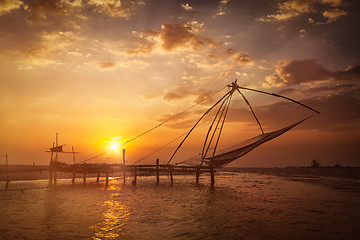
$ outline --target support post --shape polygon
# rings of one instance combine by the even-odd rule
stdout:
[[[105,184],[107,188],[109,181],[109,174],[110,173],[106,172],[106,184]]]
[[[83,179],[83,183],[85,186],[86,182],[86,172],[87,168],[86,163],[85,161],[83,168],[84,174]]]
[[[159,159],[156,159],[156,171],[157,181],[157,185],[159,182]]]
[[[75,182],[75,177],[76,173],[74,169],[73,171],[73,175],[72,180],[73,185]]]
[[[123,184],[127,183],[126,182],[126,170],[125,155],[125,149],[123,149]]]
[[[201,167],[197,166],[196,171],[196,184],[199,184],[200,168]]]
[[[134,176],[133,185],[136,185],[137,183],[137,168],[135,165],[134,172]]]
[[[97,175],[97,184],[99,184],[100,172],[98,172]]]
[[[169,168],[171,183],[172,186],[173,184],[173,168],[170,164]]]

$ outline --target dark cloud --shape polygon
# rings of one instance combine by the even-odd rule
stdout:
[[[355,80],[360,81],[360,65],[355,65],[357,66],[351,66],[347,67],[345,71],[339,71],[334,73],[336,79],[341,80]]]
[[[360,110],[359,86],[353,87],[348,86],[350,90],[339,93],[326,95],[319,97],[314,97],[302,100],[301,102],[321,112],[315,116],[310,120],[312,124],[304,124],[299,128],[306,129],[313,129],[323,131],[338,131],[359,129],[360,117]],[[311,111],[291,102],[285,102],[281,101],[274,104],[256,107],[254,107],[254,110],[267,132],[295,122],[313,114]],[[240,121],[252,123],[252,125],[257,126],[250,112],[246,113],[246,109],[231,109],[229,112],[229,121]]]
[[[318,95],[327,94],[337,94],[350,91],[355,92],[359,92],[360,94],[360,89],[359,85],[353,84],[343,84],[345,83],[339,84],[339,83],[332,86],[328,86],[312,87],[305,89],[288,88],[278,91],[278,94],[283,95],[290,95],[288,94],[294,95],[292,94],[301,95],[309,95],[314,94]]]
[[[163,24],[160,31],[149,31],[145,32],[146,35],[155,36],[160,38],[161,42],[162,48],[167,51],[171,51],[178,48],[190,48],[197,51],[207,46],[216,46],[216,43],[208,37],[197,34],[195,33],[203,26],[196,22],[189,23],[185,22],[181,23],[169,24]]]
[[[14,10],[20,9],[21,6],[23,6],[23,2],[19,0],[1,0],[0,3],[0,15],[3,15],[8,13]]]
[[[266,77],[264,86],[267,87],[272,86],[276,86],[285,85],[289,86],[307,83],[326,81],[330,82],[343,81],[360,80],[360,65],[352,66],[348,67],[346,70],[333,72],[326,69],[314,59],[297,61],[299,60],[290,59],[292,60],[287,60],[279,61],[276,65],[276,74],[273,74]]]
[[[318,64],[316,60],[305,60],[301,61],[291,60],[285,60],[277,63],[276,68],[277,73],[283,80],[285,85],[293,85],[310,82],[327,80],[334,75],[333,73],[327,70],[320,64]]]
[[[206,105],[212,102],[213,101],[213,97],[208,97],[216,91],[202,89],[192,90],[187,86],[181,86],[174,88],[174,90],[166,92],[163,96],[163,99],[170,102],[185,99],[191,97],[193,98],[193,102],[196,103],[200,103],[200,101],[202,105]]]
[[[100,68],[105,70],[110,69],[112,69],[116,67],[116,64],[112,62],[102,62],[100,63],[99,64]]]
[[[35,0],[31,1],[25,1],[26,6],[25,8],[29,15],[28,20],[33,23],[34,22],[44,21],[47,19],[47,15],[50,14],[64,14],[67,10],[66,4],[61,0]]]
[[[240,64],[249,64],[253,63],[253,61],[249,56],[247,53],[242,53],[237,51],[233,49],[227,49],[225,53],[227,55],[231,56],[235,62],[239,63]]]

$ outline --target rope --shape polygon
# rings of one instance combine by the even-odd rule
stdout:
[[[172,120],[182,114],[193,108],[203,102],[221,91],[227,87],[226,85],[225,87],[217,91],[200,101],[190,107],[168,119],[165,121],[142,133],[136,136],[131,139],[126,141],[126,142],[121,145],[122,146],[144,135],[155,129]]]
[[[148,157],[164,148],[174,142],[182,137],[186,134],[188,133],[185,133],[181,135],[171,141],[164,145],[159,148],[158,148],[149,154],[145,156],[139,160],[134,163],[135,164],[136,164],[142,161]]]
[[[214,93],[209,95],[209,96],[198,102],[188,108],[177,114],[173,116],[161,123],[142,133],[121,144],[120,147],[121,147],[134,140],[152,131],[170,121],[182,114],[188,111],[201,103],[215,95],[226,88],[228,87],[226,86],[215,92]],[[80,162],[81,163],[86,162],[92,159],[96,158],[105,154],[109,152],[110,151],[106,151],[93,157],[86,159]]]

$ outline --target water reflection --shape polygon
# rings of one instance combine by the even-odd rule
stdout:
[[[118,239],[120,236],[125,235],[124,228],[125,225],[128,221],[128,216],[130,215],[130,211],[129,207],[124,204],[121,200],[121,193],[119,193],[119,189],[120,191],[122,186],[116,179],[111,179],[107,188],[108,191],[117,191],[110,194],[110,200],[104,201],[101,206],[104,208],[103,219],[101,222],[91,227],[95,231],[94,235],[91,239]]]

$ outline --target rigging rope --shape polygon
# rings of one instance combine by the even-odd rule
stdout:
[[[171,141],[164,145],[159,148],[158,148],[152,152],[142,158],[134,163],[135,164],[136,164],[142,161],[148,157],[164,148],[177,140],[182,137],[186,134],[188,133],[185,133],[177,137]]]
[[[177,152],[178,150],[182,145],[190,134],[203,118],[218,104],[226,97],[229,95],[230,95],[235,91],[234,87],[232,90],[227,93],[215,103],[212,107],[207,110],[195,124],[190,130],[187,134],[183,140],[176,149],[171,157],[167,163],[168,165],[170,162],[173,158]]]
[[[131,139],[126,141],[126,142],[121,145],[122,146],[144,135],[155,129],[172,120],[182,114],[193,108],[203,102],[221,91],[227,87],[225,85],[225,87],[217,91],[200,101],[190,107],[168,119],[165,121],[142,133],[136,136]]]
[[[196,103],[188,108],[177,114],[173,116],[161,123],[142,133],[128,140],[124,143],[123,143],[119,146],[121,147],[134,140],[152,131],[177,117],[182,114],[186,112],[203,102],[207,100],[218,93],[228,87],[226,86],[220,89],[221,90],[216,91],[200,101]],[[93,157],[86,159],[80,162],[81,163],[86,162],[92,159],[96,158],[109,152],[111,151],[107,151]]]

